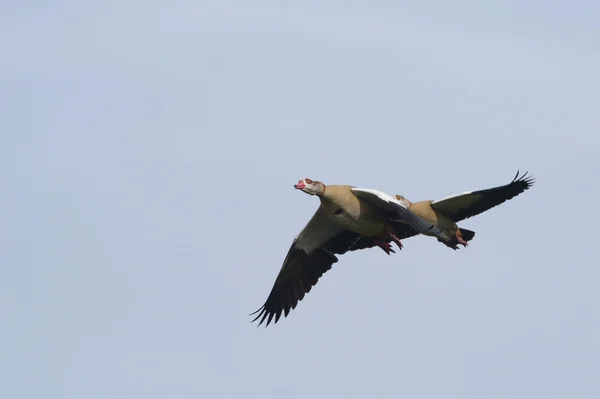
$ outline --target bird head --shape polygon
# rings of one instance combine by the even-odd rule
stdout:
[[[406,208],[410,208],[411,204],[412,204],[409,200],[404,197],[400,195],[395,195],[395,199],[402,203]]]
[[[325,189],[325,185],[321,182],[312,180],[308,178],[306,178],[298,181],[294,186],[294,188],[302,191],[310,195],[322,195]]]

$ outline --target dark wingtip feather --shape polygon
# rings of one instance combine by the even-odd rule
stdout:
[[[260,312],[252,321],[251,319],[251,323],[255,322],[258,319],[264,314],[266,310],[264,304],[262,307],[258,309],[254,312],[248,315],[251,316],[259,312]],[[262,320],[258,323],[257,327],[261,325],[264,320],[264,316]]]
[[[285,265],[280,272],[267,299],[261,308],[249,315],[259,314],[251,322],[255,322],[260,318],[259,326],[265,322],[265,327],[271,324],[275,324],[290,313],[312,288],[318,281],[339,259],[326,248],[327,244],[322,247],[307,254],[303,251],[292,246]],[[348,247],[354,242],[354,238],[346,243]]]
[[[532,187],[535,182],[535,178],[526,171],[522,175],[518,169],[516,174],[510,183],[504,185],[482,190],[473,191],[469,195],[477,195],[481,198],[476,202],[467,207],[460,209],[452,215],[452,219],[456,222],[472,217],[495,207],[517,196]]]
[[[535,184],[536,180],[534,176],[528,176],[529,172],[527,171],[519,177],[519,171],[517,171],[517,174],[511,183],[511,184],[520,183],[524,183],[523,190],[527,190]]]
[[[263,309],[265,307],[262,307],[253,312],[247,315],[250,316],[251,316],[257,313]],[[259,317],[258,315],[257,318]]]
[[[512,181],[513,182],[515,182],[519,175],[520,171],[518,169],[517,172],[515,176]]]

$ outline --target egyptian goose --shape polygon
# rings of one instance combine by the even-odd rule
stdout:
[[[423,219],[433,224],[453,239],[449,241],[439,240],[449,247],[456,250],[461,243],[465,248],[475,235],[473,231],[458,227],[456,223],[484,212],[509,200],[530,188],[535,182],[534,177],[527,177],[527,172],[520,177],[518,171],[513,180],[508,184],[478,191],[465,192],[433,201],[429,200],[412,203],[401,195],[395,195],[396,199],[402,203],[411,211]],[[423,235],[431,235],[428,231]]]
[[[290,313],[319,280],[338,260],[336,256],[350,251],[378,246],[388,254],[395,252],[390,245],[391,240],[402,250],[400,239],[423,233],[435,236],[444,241],[452,240],[445,233],[408,210],[405,205],[391,196],[378,190],[362,189],[347,185],[329,185],[306,178],[295,183],[294,188],[307,194],[317,196],[320,201],[320,205],[308,223],[294,239],[267,299],[263,306],[250,315],[258,313],[253,322],[260,318],[259,327],[267,318],[267,327],[275,316],[274,324],[278,321],[283,312],[285,318]]]

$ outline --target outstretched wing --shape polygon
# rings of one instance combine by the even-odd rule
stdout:
[[[416,234],[425,233],[432,234],[447,242],[450,238],[444,232],[433,224],[418,216],[407,208],[407,207],[395,198],[381,191],[372,189],[351,188],[356,196],[365,200],[381,209],[388,218],[392,221],[399,222],[408,225]],[[407,229],[403,234],[410,234],[411,230]]]
[[[311,219],[298,236],[294,239],[276,279],[270,293],[262,307],[250,315],[259,314],[251,321],[253,322],[260,318],[259,326],[266,320],[267,327],[275,317],[274,324],[279,320],[282,314],[286,317],[316,284],[323,274],[327,272],[338,259],[335,254],[344,254],[361,236],[348,230],[344,230],[329,219],[320,206]]]
[[[515,177],[509,184],[492,188],[476,191],[462,193],[454,195],[432,202],[431,206],[437,210],[450,217],[454,222],[458,222],[484,212],[513,198],[531,187],[536,180],[532,177],[527,177],[527,172],[520,177],[518,171]]]

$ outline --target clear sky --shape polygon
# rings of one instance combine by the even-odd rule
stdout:
[[[139,1],[59,2],[3,2],[0,6],[0,304],[0,397],[13,399],[202,398],[499,398],[600,398],[600,266],[597,234],[600,161],[600,41],[598,1],[513,1],[329,1]],[[508,183],[519,168],[536,176],[537,185],[517,198],[461,224],[478,233],[468,248],[453,252],[430,237],[404,239],[404,250],[389,257],[378,248],[344,255],[288,317],[267,328],[256,328],[248,314],[263,305],[292,240],[314,212],[319,201],[292,189],[300,177],[377,189],[418,201]]]

